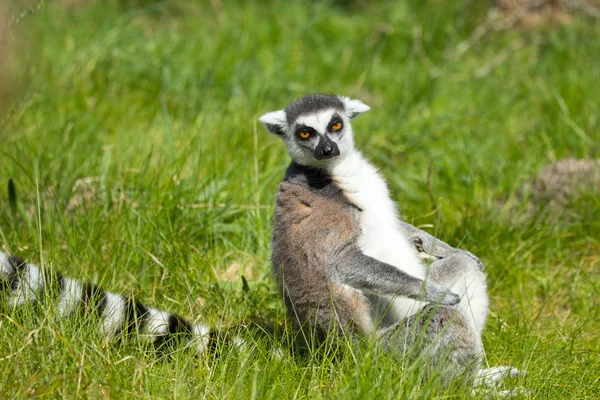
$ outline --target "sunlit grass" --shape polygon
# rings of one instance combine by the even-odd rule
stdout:
[[[528,372],[520,382],[537,398],[595,398],[600,396],[599,316],[600,220],[597,193],[552,219],[523,216],[529,209],[517,195],[521,182],[545,164],[563,157],[599,157],[600,148],[600,46],[598,25],[577,14],[567,26],[553,23],[489,33],[458,57],[457,48],[487,16],[486,2],[447,2],[313,3],[300,1],[259,3],[205,2],[67,2],[51,1],[10,29],[19,51],[21,91],[0,131],[0,247],[78,278],[95,280],[110,290],[134,296],[147,303],[220,326],[258,320],[279,330],[275,343],[286,340],[283,308],[270,275],[269,248],[274,195],[289,160],[282,144],[257,124],[257,117],[309,92],[334,92],[359,98],[373,108],[354,122],[357,144],[384,173],[405,217],[454,245],[466,248],[483,258],[488,276],[492,311],[484,334],[487,364],[515,366]],[[336,355],[273,358],[271,339],[249,333],[252,344],[240,353],[225,348],[215,360],[182,350],[167,358],[156,355],[134,340],[122,346],[104,342],[94,328],[75,319],[56,322],[50,310],[28,309],[0,311],[0,397],[50,396],[54,397],[247,398],[468,398],[471,391],[425,381],[419,365],[384,357],[368,345],[345,348]],[[17,211],[11,211],[5,183],[12,177],[17,192]],[[519,40],[523,43],[496,67],[493,58]],[[244,291],[241,274],[250,282]]]

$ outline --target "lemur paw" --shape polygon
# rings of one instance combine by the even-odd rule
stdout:
[[[479,386],[494,387],[498,386],[500,383],[508,378],[513,379],[517,379],[525,374],[512,366],[497,366],[495,367],[481,369],[478,371],[474,381],[474,386],[477,387]]]
[[[451,292],[446,293],[446,297],[442,300],[441,304],[446,305],[453,305],[451,306],[458,304],[461,300],[460,296],[458,294]]]
[[[428,302],[437,303],[444,305],[456,305],[461,301],[460,296],[453,292],[449,289],[441,285],[430,282],[426,282],[424,297],[418,296],[420,295],[408,296],[410,297]]]

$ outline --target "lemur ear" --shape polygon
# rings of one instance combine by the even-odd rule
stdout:
[[[370,107],[365,104],[359,100],[353,99],[343,96],[339,96],[339,100],[340,99],[344,105],[344,111],[351,120],[366,111],[370,110]]]
[[[282,137],[285,133],[285,129],[287,124],[286,114],[284,110],[277,110],[279,111],[270,112],[263,115],[258,120],[263,123],[269,132]]]

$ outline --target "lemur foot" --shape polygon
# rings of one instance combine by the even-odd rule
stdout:
[[[482,386],[493,387],[497,386],[503,380],[507,378],[515,379],[519,377],[520,373],[518,369],[510,366],[499,366],[490,368],[480,369],[477,373],[477,375],[474,381],[474,387]]]
[[[502,398],[510,398],[520,396],[527,396],[531,393],[526,388],[519,386],[510,389],[497,391],[497,388],[501,382],[508,378],[515,379],[523,375],[518,369],[510,366],[498,366],[479,370],[473,384],[474,387],[473,394],[484,394],[487,396],[494,396]]]

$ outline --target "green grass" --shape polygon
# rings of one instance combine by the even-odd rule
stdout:
[[[600,213],[597,193],[569,210],[570,218],[523,218],[527,205],[515,196],[522,181],[548,162],[565,157],[600,157],[600,24],[576,14],[566,26],[547,22],[535,27],[490,32],[458,58],[456,49],[487,16],[487,2],[404,1],[319,3],[305,1],[239,2],[138,1],[49,2],[10,28],[19,90],[0,130],[0,188],[12,177],[17,191],[17,212],[10,211],[7,190],[0,191],[0,248],[18,254],[78,278],[95,280],[113,291],[135,295],[144,302],[220,325],[257,318],[284,328],[285,315],[270,274],[269,247],[274,195],[289,160],[282,144],[257,124],[257,117],[309,92],[333,92],[359,98],[373,108],[354,123],[357,145],[383,171],[406,219],[424,226],[444,240],[480,255],[487,269],[492,310],[484,335],[488,365],[513,365],[528,372],[518,383],[530,389],[532,398],[600,398]],[[96,330],[76,320],[54,321],[51,310],[23,309],[0,312],[0,397],[292,398],[465,398],[470,391],[423,381],[418,365],[386,358],[366,347],[344,349],[338,357],[271,358],[270,341],[258,340],[245,352],[224,351],[217,360],[179,352],[166,361],[134,341],[123,346],[103,343]],[[493,60],[520,39],[521,45],[496,66]],[[249,290],[242,290],[241,273],[250,281]],[[26,6],[10,0],[19,12]],[[92,176],[91,184],[75,183]]]

